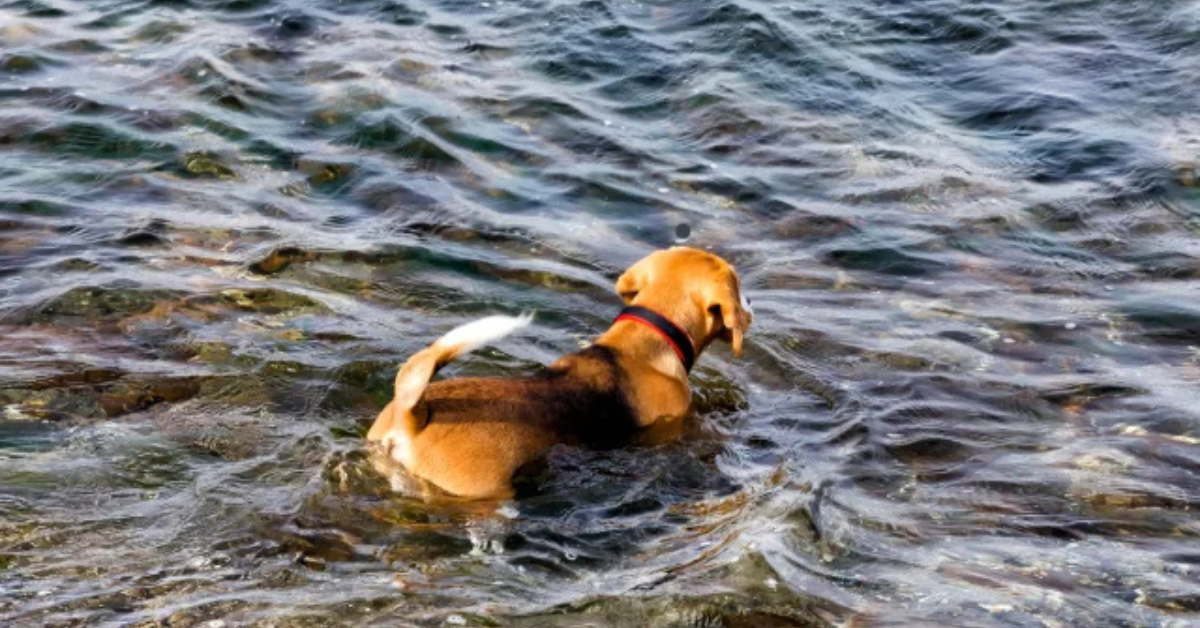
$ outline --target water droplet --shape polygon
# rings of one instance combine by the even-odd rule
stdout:
[[[575,561],[577,558],[577,554],[572,551],[568,550],[564,554],[564,558],[568,561]]]
[[[467,621],[463,616],[456,614],[449,615],[446,620],[446,623],[459,626],[466,625]]]
[[[205,77],[207,74],[207,70],[201,70],[197,72],[197,76],[200,77]]]
[[[689,225],[685,223],[681,223],[675,227],[675,236],[677,242],[682,242],[688,239],[691,234],[691,229]]]
[[[1005,337],[1004,339],[1003,337],[1003,343],[1006,344],[1011,344],[1016,343],[1014,339],[1009,337]]]
[[[669,192],[669,189],[665,187],[659,187],[658,189],[657,187],[657,192],[661,194],[665,194]]]
[[[1077,324],[1073,322],[1068,322],[1070,323],[1066,323],[1064,327],[1068,330],[1072,330],[1076,329],[1077,325]]]

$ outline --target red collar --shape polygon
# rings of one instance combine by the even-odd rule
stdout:
[[[623,309],[613,322],[625,320],[636,322],[651,328],[666,340],[683,364],[685,371],[689,372],[693,366],[696,358],[694,344],[690,336],[687,332],[659,313],[641,306],[630,306]]]

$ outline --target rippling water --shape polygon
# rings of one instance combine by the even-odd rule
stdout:
[[[1195,626],[1200,609],[1200,88],[1200,9],[1190,1],[698,1],[0,0],[0,622],[8,626],[1028,626]],[[539,311],[537,327],[453,366],[452,375],[528,372],[598,334],[618,308],[611,280],[642,253],[681,240],[722,253],[739,267],[758,313],[743,361],[718,348],[704,357],[693,379],[700,414],[682,441],[662,448],[598,453],[562,449],[497,517],[461,503],[425,503],[394,492],[367,460],[360,435],[385,401],[396,363],[446,329],[487,312]]]

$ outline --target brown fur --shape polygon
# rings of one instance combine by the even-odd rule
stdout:
[[[657,333],[636,322],[620,321],[613,324],[590,348],[565,356],[537,375],[519,379],[462,378],[426,384],[436,369],[457,356],[460,348],[435,343],[412,357],[397,375],[396,397],[378,416],[367,439],[382,442],[390,457],[402,464],[409,472],[459,497],[500,498],[512,495],[511,478],[519,468],[540,458],[552,445],[562,443],[604,448],[674,437],[691,404],[687,374],[675,353]],[[694,249],[678,247],[650,254],[626,271],[616,282],[616,291],[627,304],[645,306],[663,315],[692,335],[697,355],[716,338],[730,342],[735,355],[741,356],[744,336],[753,316],[743,305],[738,278],[732,267],[718,256]]]

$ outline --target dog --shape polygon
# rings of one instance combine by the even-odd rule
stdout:
[[[512,478],[518,469],[541,458],[550,447],[559,444],[612,448],[676,433],[690,409],[689,371],[698,355],[716,338],[730,343],[733,354],[740,358],[753,313],[733,266],[716,255],[693,248],[677,247],[654,252],[636,263],[619,277],[614,288],[626,305],[610,328],[585,349],[565,356],[535,375],[523,378],[461,378],[429,383],[437,370],[459,356],[496,341],[528,325],[532,317],[492,316],[458,327],[414,355],[399,369],[394,382],[394,398],[379,414],[366,436],[411,474],[451,494],[470,499],[507,499],[513,496]]]

